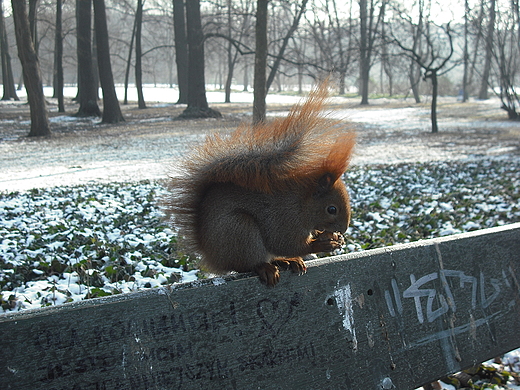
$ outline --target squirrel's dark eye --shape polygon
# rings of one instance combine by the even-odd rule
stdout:
[[[326,210],[328,214],[335,215],[337,214],[337,208],[335,206],[331,205],[332,206],[328,206]]]

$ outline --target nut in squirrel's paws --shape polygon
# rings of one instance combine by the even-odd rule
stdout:
[[[328,252],[337,249],[341,248],[345,243],[343,235],[339,232],[334,232],[325,231],[321,232],[316,232],[313,237],[311,244],[312,249],[314,253],[321,252]]]

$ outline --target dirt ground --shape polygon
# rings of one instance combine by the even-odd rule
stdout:
[[[222,112],[223,119],[175,120],[185,107],[165,103],[142,110],[133,104],[122,107],[126,122],[115,125],[105,125],[95,118],[73,118],[78,106],[68,101],[65,114],[58,114],[53,101],[49,103],[52,136],[43,138],[27,138],[30,126],[28,105],[0,103],[0,192],[69,184],[83,184],[93,181],[122,181],[163,178],[172,173],[176,160],[202,141],[208,132],[233,130],[241,121],[250,121],[251,104],[214,104],[210,106]],[[520,122],[509,121],[498,100],[458,102],[453,98],[441,98],[438,109],[439,133],[431,134],[429,101],[417,105],[411,100],[385,99],[372,100],[370,106],[360,106],[357,99],[334,98],[331,104],[331,115],[349,121],[358,133],[358,142],[353,164],[391,164],[403,162],[413,162],[494,158],[520,159]],[[291,107],[286,105],[268,105],[268,115],[283,115]]]

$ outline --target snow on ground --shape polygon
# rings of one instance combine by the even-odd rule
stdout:
[[[16,142],[0,142],[0,191],[11,191],[54,186],[82,184],[93,182],[133,181],[147,179],[165,178],[170,172],[171,165],[193,145],[203,141],[204,132],[182,132],[177,130],[181,125],[170,118],[149,118],[139,123],[157,123],[158,127],[167,128],[161,133],[147,134],[135,139],[126,133],[117,135],[118,129],[114,129],[114,137],[85,138],[79,132],[75,141],[57,139],[35,140],[21,139]],[[508,158],[518,148],[509,144],[479,142],[476,134],[474,143],[445,142],[443,135],[436,138],[430,136],[429,108],[425,105],[387,109],[383,105],[393,100],[383,99],[375,101],[369,109],[360,109],[347,99],[336,97],[331,102],[342,107],[334,110],[332,116],[347,119],[358,127],[359,142],[353,160],[353,164],[367,164],[463,160],[500,156]],[[440,112],[439,119],[440,131],[461,134],[470,138],[472,129],[478,128],[484,131],[492,131],[503,126],[520,126],[509,121],[467,120],[455,120],[443,117]],[[165,87],[157,88],[146,87],[144,93],[150,107],[171,104],[177,100],[177,90]],[[66,114],[51,118],[52,124],[82,127],[87,121],[98,123],[99,119],[79,119]],[[267,98],[268,104],[291,104],[301,101],[302,97],[270,94]],[[234,103],[252,103],[252,92],[235,92],[230,95]],[[224,93],[208,91],[207,96],[210,104],[222,104]],[[64,90],[67,97],[74,97],[76,89],[68,87]],[[487,104],[499,107],[499,101],[491,99]],[[130,88],[129,99],[135,99],[135,89]],[[20,126],[28,127],[28,121],[19,121]],[[16,105],[22,102],[8,102],[1,105]],[[123,97],[122,88],[117,88],[118,96]],[[50,96],[52,92],[50,88],[45,88],[46,95]],[[214,123],[215,130],[219,130],[219,122]],[[105,125],[99,125],[99,129],[105,129]],[[52,110],[56,111],[56,107],[50,106]]]
[[[159,137],[147,137],[139,140],[118,138],[99,141],[83,140],[79,134],[77,143],[57,144],[55,140],[39,140],[35,143],[30,140],[22,140],[17,143],[0,143],[0,191],[13,191],[62,185],[70,185],[100,182],[127,181],[162,178],[167,177],[169,164],[188,150],[189,146],[203,140],[204,134],[181,135],[183,136]],[[169,88],[145,88],[144,94],[149,106],[162,106],[174,103],[178,97],[177,90]],[[101,119],[77,118],[67,114],[50,118],[51,124],[62,124],[84,126],[85,122],[99,123]],[[268,98],[268,102],[291,104],[301,100],[300,97],[276,95]],[[252,93],[233,93],[232,97],[234,102],[243,103],[252,103]],[[223,92],[207,92],[208,102],[223,101]],[[25,91],[19,91],[20,102],[2,102],[2,106],[14,106],[24,104]],[[65,97],[73,97],[77,89],[68,87],[64,90]],[[129,89],[129,100],[136,99],[135,89]],[[17,121],[20,126],[29,127],[29,121]],[[51,88],[43,88],[47,97],[51,96],[52,92]],[[142,122],[161,121],[161,118],[152,118]],[[123,96],[122,88],[117,88],[118,96]],[[57,111],[56,107],[50,106],[50,111]]]

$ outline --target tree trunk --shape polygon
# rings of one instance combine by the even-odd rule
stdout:
[[[94,8],[94,17],[97,46],[97,52],[99,73],[99,77],[103,95],[103,110],[102,123],[117,123],[124,120],[116,94],[110,60],[109,43],[105,4],[104,0],[93,0]]]
[[[38,55],[39,47],[39,43],[37,31],[37,22],[36,17],[38,5],[39,0],[29,0],[29,5],[28,18],[30,27],[31,37],[33,42],[34,48],[36,55]]]
[[[186,3],[187,36],[188,42],[188,106],[179,117],[184,119],[193,118],[221,117],[220,112],[209,108],[206,96],[205,85],[205,68],[204,45],[204,39],[201,22],[200,7],[200,0],[191,0]]]
[[[253,122],[254,125],[264,122],[266,117],[266,78],[267,56],[267,26],[268,4],[268,0],[257,0],[256,26],[255,30],[256,38],[255,57],[254,80]]]
[[[350,54],[352,49],[353,35],[353,29],[354,23],[352,23],[352,10],[353,2],[350,2],[349,9],[350,21],[347,29],[342,28],[342,22],[338,12],[338,0],[332,0],[333,12],[333,17],[331,20],[331,25],[333,26],[335,41],[338,48],[339,65],[337,69],[339,76],[339,94],[343,96],[346,92],[346,85],[345,81],[347,72],[351,61]],[[346,33],[349,38],[346,51],[343,46],[343,38]]]
[[[369,63],[368,42],[368,29],[367,25],[368,23],[367,0],[359,0],[360,12],[360,79],[359,83],[360,91],[359,91],[362,99],[361,102],[362,105],[367,105],[368,103],[369,71],[370,71]]]
[[[227,50],[227,71],[228,69],[225,85],[225,103],[230,103],[231,99],[231,88],[234,70],[236,56],[237,55],[233,56],[233,46],[231,41],[228,41]],[[231,14],[232,8],[232,4],[231,0],[227,0],[228,15],[227,13],[228,19],[228,36],[231,37],[232,29],[232,19]]]
[[[232,45],[233,44],[229,43],[228,50],[228,62],[227,70],[228,70],[226,78],[225,87],[225,103],[230,103],[231,101],[231,90],[233,75],[234,74],[235,60],[233,57],[232,49]]]
[[[184,6],[183,0],[173,0],[174,18],[175,51],[175,55],[177,68],[177,77],[179,93],[179,97],[177,103],[178,104],[188,103],[188,47]]]
[[[516,29],[517,27],[517,44],[519,51],[520,49],[520,1],[518,0],[517,0],[512,4],[514,9],[513,12],[516,18],[517,24]]]
[[[100,85],[99,73],[98,58],[98,54],[97,37],[95,33],[96,27],[95,29],[95,25],[93,29],[94,33],[92,37],[92,47],[91,49],[92,65],[94,80],[96,98],[98,102],[100,99],[99,93]]]
[[[301,18],[303,14],[306,10],[306,7],[308,0],[302,0],[301,4],[300,9],[294,19],[292,24],[285,37],[283,38],[281,47],[275,60],[272,66],[268,77],[266,83],[266,93],[268,92],[271,85],[275,77],[280,64],[284,54],[289,41],[298,27]]]
[[[347,70],[343,69],[339,72],[339,90],[338,94],[341,95],[345,95],[346,91],[345,79],[346,77],[346,71]]]
[[[91,32],[91,22],[92,0],[76,0],[77,45],[78,73],[78,96],[79,108],[76,116],[84,117],[89,116],[102,116],[97,102],[98,94],[92,59]]]
[[[498,95],[502,103],[501,108],[505,110],[508,114],[508,118],[512,120],[520,120],[520,96],[516,89],[518,68],[517,59],[520,47],[520,42],[517,41],[519,31],[515,31],[516,24],[520,13],[518,1],[512,1],[510,12],[500,8],[498,18],[503,23],[512,27],[508,29],[503,29],[497,30],[495,37],[493,58],[494,66],[498,71],[495,77],[498,79],[499,92],[494,91],[495,95]]]
[[[136,43],[136,55],[135,74],[136,86],[138,98],[138,106],[141,110],[146,108],[146,104],[144,99],[142,81],[142,61],[141,38],[142,37],[141,30],[142,26],[143,6],[143,0],[138,0],[136,15],[136,37],[135,35]]]
[[[414,98],[414,99],[417,104],[421,103],[421,100],[419,90],[419,85],[421,78],[420,70],[419,69],[419,65],[413,60],[412,59],[410,64],[409,71],[409,78],[410,84]]]
[[[55,81],[56,82],[55,89],[55,94],[58,101],[58,112],[65,112],[63,90],[64,86],[63,63],[62,65],[63,51],[62,22],[62,0],[56,0],[56,15],[55,38],[55,70],[56,74]]]
[[[200,0],[193,0],[186,3],[188,51],[188,61],[189,65],[188,70],[188,106],[204,109],[208,108],[205,90],[204,39],[202,29],[200,13]]]
[[[463,68],[462,91],[462,97],[461,101],[465,103],[468,99],[468,81],[469,65],[468,42],[468,23],[469,11],[468,0],[465,0],[464,5],[465,3],[464,27],[464,36],[463,59]]]
[[[420,0],[419,5],[419,19],[417,25],[413,30],[413,43],[412,52],[416,53],[418,57],[422,58],[422,38],[424,27],[424,2]],[[410,67],[410,71],[409,76],[412,92],[416,103],[419,104],[421,101],[419,88],[419,84],[421,80],[420,64],[416,62],[413,58]]]
[[[9,47],[7,39],[7,35],[5,26],[5,22],[3,12],[2,0],[0,0],[0,49],[2,72],[3,95],[2,100],[8,100],[13,99],[17,101],[19,100],[18,95],[17,97],[14,81],[11,64],[11,59],[9,53]]]
[[[31,121],[31,127],[29,136],[46,136],[51,134],[47,113],[46,105],[41,78],[38,58],[35,51],[31,36],[29,23],[25,1],[15,0],[11,0],[12,6],[18,52],[20,60],[22,64],[25,86],[30,107]]]
[[[23,84],[23,72],[21,72],[19,77],[18,82],[17,90],[20,91],[22,90]]]
[[[478,17],[471,23],[478,29],[472,33],[473,37],[472,41],[473,49],[474,50],[470,50],[471,56],[470,67],[473,71],[469,72],[468,79],[468,84],[471,85],[473,84],[473,76],[481,76],[474,71],[476,68],[476,65],[482,55],[479,49],[481,39],[483,39],[483,21],[485,13],[485,0],[480,0],[480,6]]]
[[[426,77],[431,79],[432,83],[432,94],[431,113],[432,133],[438,133],[437,114],[436,109],[437,105],[438,85],[437,72],[438,71],[434,70],[429,73],[427,73]]]
[[[493,54],[493,40],[495,25],[495,19],[496,13],[495,6],[496,0],[490,0],[489,5],[489,19],[487,31],[486,42],[486,48],[484,68],[482,76],[479,94],[478,98],[483,100],[488,99],[488,90],[489,78],[491,67],[491,62]]]
[[[393,79],[392,66],[390,58],[388,51],[388,47],[386,34],[385,27],[385,23],[382,24],[381,32],[382,36],[381,63],[382,70],[387,77],[388,81],[388,94],[391,98],[393,95]],[[383,90],[383,80],[381,83],[381,90]]]
[[[249,76],[248,74],[249,66],[247,63],[244,65],[243,72],[243,92],[248,92]]]
[[[124,99],[123,104],[126,105],[128,104],[128,92],[129,76],[131,65],[131,61],[133,50],[133,46],[135,37],[136,29],[137,18],[134,18],[134,23],[132,31],[131,39],[130,44],[129,51],[125,73],[124,90]]]

